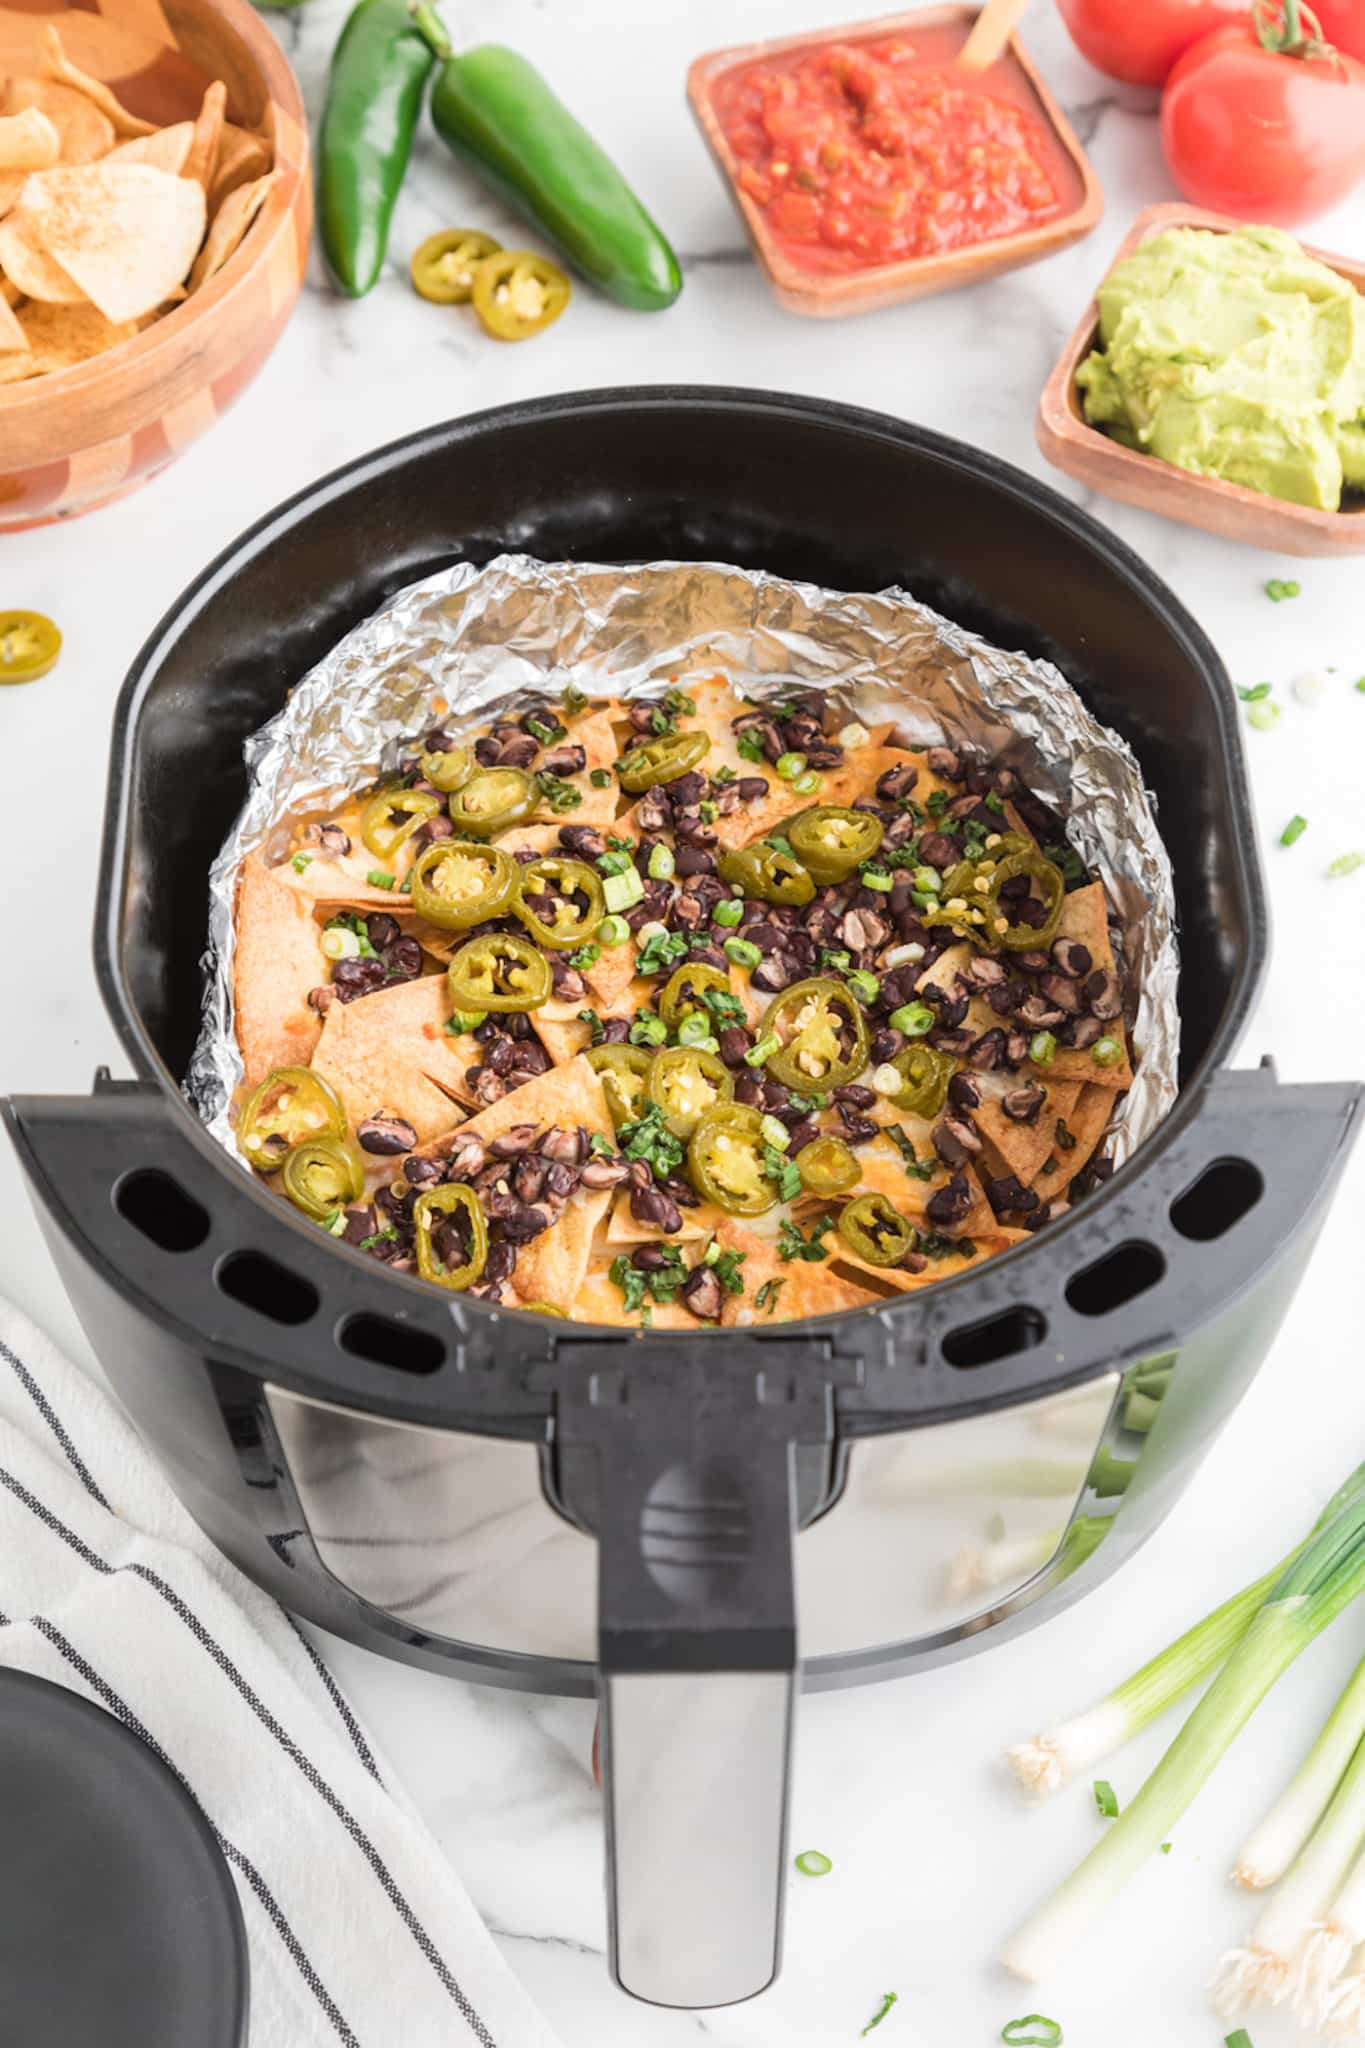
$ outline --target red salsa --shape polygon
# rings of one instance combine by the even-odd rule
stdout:
[[[800,48],[724,72],[712,87],[715,112],[739,164],[738,183],[757,205],[791,261],[814,272],[844,273],[912,257],[940,254],[1040,225],[1075,205],[1075,173],[1049,125],[1039,116],[1026,76],[1006,60],[996,64],[981,82],[949,68],[964,35],[955,28],[936,28],[915,36]]]

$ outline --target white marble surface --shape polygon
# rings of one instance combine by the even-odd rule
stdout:
[[[1202,1479],[1142,1557],[1106,1590],[1039,1634],[920,1680],[812,1700],[803,1711],[795,1795],[796,1845],[824,1848],[837,1866],[825,1881],[794,1880],[786,1973],[776,1990],[750,2006],[694,2017],[639,2008],[613,1991],[604,1972],[597,1802],[587,1771],[590,1708],[450,1685],[335,1645],[328,1653],[569,2048],[664,2048],[701,2037],[732,2048],[834,2048],[857,2037],[888,1988],[901,1999],[875,2040],[987,2048],[1007,2018],[1037,2006],[1059,2017],[1073,2048],[1214,2048],[1223,2035],[1200,1991],[1216,1953],[1247,1926],[1250,1910],[1223,1882],[1234,1847],[1359,1650],[1359,1618],[1320,1645],[1264,1708],[1193,1812],[1093,1945],[1035,1997],[1000,1977],[990,1962],[1004,1932],[1094,1836],[1086,1790],[1037,1815],[1019,1809],[996,1761],[1002,1744],[1080,1704],[1286,1545],[1345,1466],[1361,1456],[1364,1154],[1357,1157],[1290,1320],[1255,1388],[1208,1459]],[[1024,31],[1090,147],[1109,202],[1091,240],[1054,260],[974,291],[839,325],[808,324],[773,307],[682,102],[685,66],[702,49],[864,12],[851,0],[462,0],[447,12],[465,41],[496,35],[533,55],[631,173],[681,249],[688,286],[674,311],[646,320],[579,294],[552,336],[526,349],[491,346],[469,319],[419,307],[404,280],[405,259],[422,234],[455,221],[511,226],[427,139],[396,221],[393,264],[371,300],[344,306],[315,278],[281,347],[229,421],[140,497],[84,522],[0,541],[0,602],[48,610],[68,635],[61,669],[35,688],[0,693],[0,1087],[83,1092],[98,1061],[123,1067],[95,993],[87,949],[111,708],[126,665],[175,593],[244,523],[324,470],[432,420],[534,393],[636,380],[765,385],[856,400],[960,435],[1039,473],[1031,426],[1039,387],[1091,284],[1138,206],[1170,195],[1148,97],[1112,87],[1076,58],[1045,0],[1034,0]],[[1287,710],[1277,733],[1247,735],[1279,935],[1274,965],[1243,1056],[1272,1051],[1291,1080],[1365,1073],[1365,876],[1327,883],[1328,859],[1365,839],[1365,698],[1349,686],[1365,668],[1361,564],[1285,564],[1110,505],[1093,508],[1167,577],[1213,635],[1239,681],[1273,680]],[[6,1149],[0,1151],[0,1286],[65,1343],[83,1348]],[[315,104],[343,0],[318,0],[296,16],[274,16]],[[1314,231],[1323,244],[1365,254],[1365,195]],[[1288,700],[1287,680],[1307,666],[1336,668],[1316,710]],[[1160,1746],[1155,1734],[1109,1772],[1122,1798]],[[1260,586],[1271,574],[1298,576],[1302,597],[1272,606]],[[1273,842],[1295,809],[1312,824],[1292,853]],[[1280,2048],[1290,2035],[1260,2020],[1255,2048]]]

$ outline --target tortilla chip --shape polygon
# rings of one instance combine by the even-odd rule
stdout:
[[[1026,1237],[1028,1233],[1003,1227],[996,1223],[989,1234],[971,1237],[976,1252],[969,1258],[956,1252],[931,1260],[922,1272],[912,1272],[904,1268],[875,1266],[861,1258],[841,1239],[831,1253],[831,1266],[841,1274],[858,1275],[867,1284],[891,1294],[914,1291],[980,1266],[984,1261]]]
[[[769,783],[767,796],[717,820],[715,827],[721,847],[739,847],[777,830],[783,821],[811,805],[812,797],[797,795],[792,784],[778,779],[771,764],[745,761],[734,746],[719,745],[713,736],[712,749],[703,766],[713,775],[717,765],[730,766],[738,776],[764,776]],[[848,751],[840,768],[821,772],[819,804],[849,807],[861,797],[870,797],[880,776],[892,768],[912,763],[917,769],[915,796],[922,803],[927,793],[948,787],[928,769],[925,755],[870,742]]]
[[[932,1232],[936,1226],[925,1217],[929,1200],[952,1177],[936,1158],[934,1179],[926,1181],[907,1175],[904,1162],[891,1140],[858,1148],[854,1155],[860,1168],[860,1182],[850,1195],[871,1192],[883,1194],[901,1214]],[[972,1194],[972,1208],[951,1234],[972,1237],[994,1231],[997,1222],[972,1167],[959,1169]],[[927,1145],[916,1146],[919,1157],[933,1156]]]
[[[38,238],[33,219],[22,203],[10,210],[0,222],[0,267],[26,297],[52,304],[77,305],[86,302],[87,295],[81,287],[45,249]],[[50,174],[25,174],[26,186],[30,176]]]
[[[579,1319],[578,1298],[587,1271],[595,1235],[611,1199],[610,1191],[579,1190],[568,1202],[552,1227],[520,1249],[510,1284],[517,1304],[545,1301],[561,1307],[571,1319]]]
[[[618,789],[614,776],[605,787],[595,787],[590,780],[592,771],[612,770],[619,756],[619,752],[614,724],[615,708],[607,706],[564,721],[568,728],[568,740],[554,745],[574,743],[583,746],[586,758],[584,770],[565,779],[581,792],[582,802],[570,812],[558,815],[544,799],[535,813],[537,820],[555,818],[561,823],[587,824],[602,828],[612,824],[617,815]]]
[[[1057,934],[1083,943],[1092,956],[1093,968],[1114,971],[1115,962],[1108,924],[1108,905],[1102,883],[1095,882],[1071,892],[1065,897]],[[1106,1024],[1105,1033],[1124,1046],[1124,1058],[1116,1067],[1097,1069],[1091,1051],[1060,1048],[1047,1072],[1051,1078],[1099,1083],[1109,1090],[1125,1090],[1132,1086],[1133,1075],[1124,1020],[1118,1019]]]
[[[53,167],[60,159],[60,139],[55,124],[38,108],[27,108],[15,114],[0,117],[0,172],[27,172]]]
[[[722,1327],[739,1327],[820,1314],[861,1305],[874,1298],[870,1290],[854,1279],[834,1273],[827,1264],[779,1260],[775,1239],[746,1228],[736,1220],[726,1216],[715,1235],[723,1250],[743,1254],[740,1272],[744,1288],[742,1296],[725,1296],[721,1319]],[[759,1291],[769,1282],[781,1282],[774,1299],[770,1296],[763,1310],[755,1307]]]
[[[1051,1072],[1038,1077],[1045,1090],[1046,1100],[1035,1121],[1024,1124],[1007,1117],[998,1101],[983,1097],[980,1107],[971,1113],[971,1121],[1002,1163],[999,1173],[1015,1175],[1025,1186],[1031,1186],[1042,1163],[1056,1150],[1055,1125],[1058,1119],[1067,1120],[1069,1125],[1081,1093],[1080,1083],[1051,1080]]]
[[[1104,1135],[1115,1110],[1117,1099],[1115,1092],[1103,1084],[1092,1082],[1080,1088],[1079,1097],[1071,1113],[1064,1118],[1067,1133],[1075,1140],[1074,1146],[1068,1149],[1057,1141],[1055,1122],[1047,1124],[1053,1140],[1048,1157],[1056,1162],[1049,1173],[1039,1171],[1032,1184],[1043,1201],[1053,1200],[1066,1189],[1090,1160]]]
[[[47,26],[41,38],[43,72],[49,80],[63,84],[81,95],[102,113],[119,137],[147,136],[155,132],[155,126],[128,111],[106,85],[82,71],[67,58],[60,35],[55,27]]]
[[[539,1130],[554,1125],[585,1128],[612,1137],[612,1125],[599,1079],[585,1060],[577,1059],[566,1066],[555,1068],[509,1094],[464,1123],[452,1117],[445,1134],[447,1138],[457,1125],[464,1134],[479,1135],[486,1143],[516,1125],[533,1124]],[[439,1140],[422,1144],[418,1149],[424,1156],[439,1153],[443,1148]]]
[[[195,135],[195,124],[186,120],[161,129],[148,136],[130,139],[114,148],[104,160],[108,163],[139,163],[175,176],[183,174]]]
[[[264,203],[279,174],[272,171],[250,184],[237,187],[228,195],[216,215],[190,272],[188,288],[191,294],[200,289],[226,265],[241,244]]]
[[[260,137],[229,122],[225,122],[221,131],[216,168],[209,194],[209,216],[215,216],[230,193],[264,175],[271,168],[272,160],[270,148]]]
[[[7,353],[12,351],[27,352],[31,345],[23,327],[11,309],[8,299],[0,296],[0,353]]]
[[[381,990],[348,1004],[334,1003],[327,1012],[311,1065],[333,1086],[344,1102],[352,1126],[386,1109],[411,1123],[421,1145],[461,1124],[464,1116],[455,1099],[464,1081],[464,1067],[443,1028],[451,1009],[444,977],[425,977]]]
[[[24,305],[19,317],[30,350],[34,374],[48,373],[77,365],[133,337],[137,330],[132,323],[117,325],[108,321],[92,305],[52,305],[31,301]]]
[[[185,278],[205,233],[205,199],[198,184],[143,165],[101,163],[32,174],[18,211],[29,224],[28,235],[111,321],[131,321],[161,305]],[[13,216],[0,226],[0,235],[13,224]]]
[[[307,1005],[308,991],[328,981],[328,964],[320,943],[320,932],[305,903],[280,884],[275,874],[255,855],[248,855],[242,866],[236,897],[233,975],[234,1019],[247,1087],[252,1087],[275,1067],[309,1063],[322,1033],[322,1018]]]
[[[409,905],[407,895],[396,888],[389,891],[367,883],[364,874],[376,868],[376,857],[366,849],[356,830],[351,832],[352,853],[339,859],[303,847],[306,864],[301,873],[287,859],[274,870],[284,884],[321,907],[382,909],[396,915]]]
[[[58,132],[60,164],[79,165],[102,159],[113,147],[117,138],[113,124],[87,96],[68,85],[37,77],[11,77],[3,99],[4,111],[12,116],[31,108],[44,114]]]
[[[211,191],[215,178],[226,105],[226,86],[221,80],[215,80],[206,89],[199,113],[193,125],[192,144],[180,175],[199,183],[206,195]]]

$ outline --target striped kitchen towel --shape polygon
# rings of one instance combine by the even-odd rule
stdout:
[[[236,1879],[252,1955],[250,2048],[555,2048],[551,2033],[506,1967],[449,1862],[408,1804],[315,1650],[286,1614],[215,1551],[174,1495],[131,1426],[106,1393],[14,1310],[0,1303],[0,1663],[41,1675],[100,1703],[152,1746],[181,1778],[211,1823]]]

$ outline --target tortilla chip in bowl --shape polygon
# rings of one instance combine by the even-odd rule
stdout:
[[[109,502],[155,474],[216,421],[257,373],[282,332],[302,285],[311,219],[307,129],[300,91],[276,40],[246,0],[176,0],[164,11],[114,0],[100,15],[5,13],[0,19],[0,278],[8,311],[0,352],[0,528],[33,525]]]

